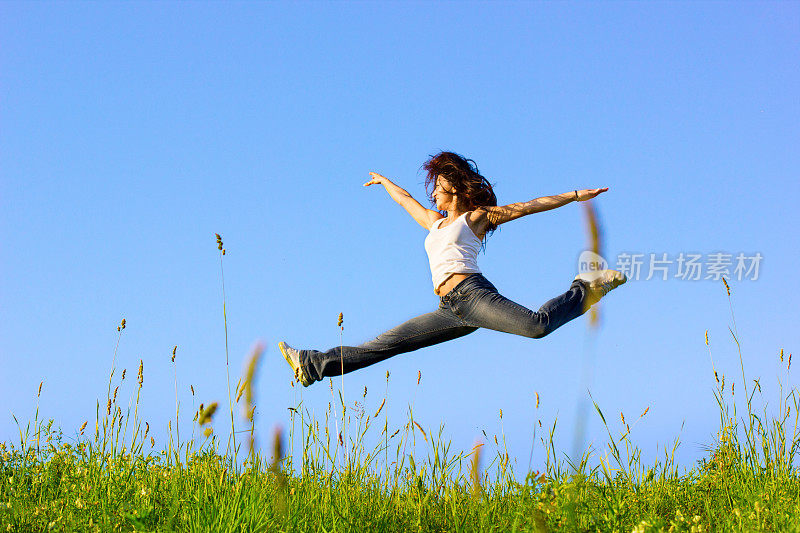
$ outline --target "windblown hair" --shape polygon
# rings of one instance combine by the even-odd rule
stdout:
[[[433,156],[420,167],[427,171],[425,182],[426,192],[431,203],[435,205],[433,195],[438,175],[442,176],[454,186],[456,194],[467,210],[472,210],[486,206],[497,206],[497,200],[492,187],[488,180],[480,174],[474,160],[465,158],[457,153],[443,151]],[[497,225],[490,224],[487,230],[487,235],[497,229]]]

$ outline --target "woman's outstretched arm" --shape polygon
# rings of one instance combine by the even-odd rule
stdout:
[[[421,225],[427,229],[430,229],[431,224],[443,216],[436,211],[425,208],[405,190],[395,184],[387,178],[374,172],[370,172],[371,180],[365,183],[364,186],[378,184],[382,184],[391,197],[399,204]]]
[[[502,206],[487,206],[477,209],[475,213],[478,224],[488,222],[497,225],[531,214],[551,210],[565,205],[573,201],[587,201],[608,190],[608,188],[597,188],[572,191],[558,195],[541,197],[525,202],[515,203]]]

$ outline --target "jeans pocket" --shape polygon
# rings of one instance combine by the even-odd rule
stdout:
[[[478,304],[482,297],[493,292],[493,291],[483,287],[476,287],[462,294],[452,302],[452,309],[460,318],[465,319],[470,315],[472,309]]]
[[[459,295],[457,299],[458,302],[465,303],[469,301],[474,297],[475,289],[473,289]]]

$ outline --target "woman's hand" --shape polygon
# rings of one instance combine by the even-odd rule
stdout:
[[[578,196],[577,201],[584,201],[589,200],[608,190],[608,188],[597,188],[599,189],[594,189],[578,190]]]
[[[368,172],[371,176],[371,180],[365,183],[364,186],[368,186],[378,184],[384,184],[389,179],[377,173],[373,172]]]

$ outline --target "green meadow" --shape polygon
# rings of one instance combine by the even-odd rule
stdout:
[[[690,468],[675,463],[676,440],[654,464],[644,464],[630,429],[647,411],[634,420],[612,417],[595,403],[595,413],[607,430],[607,442],[572,461],[560,453],[554,438],[556,424],[542,426],[535,441],[547,457],[540,472],[514,472],[502,436],[468,450],[453,450],[441,427],[435,431],[418,424],[409,405],[407,419],[392,425],[384,408],[387,398],[359,394],[358,402],[345,403],[336,379],[328,382],[332,394],[323,419],[314,419],[302,402],[290,408],[289,426],[270,435],[256,435],[252,385],[263,349],[255,348],[246,371],[233,389],[228,375],[229,405],[195,403],[190,435],[179,434],[177,404],[174,428],[169,421],[164,449],[159,449],[139,408],[146,380],[141,362],[136,377],[117,371],[115,347],[105,398],[98,401],[96,412],[81,427],[64,430],[37,409],[42,384],[34,397],[37,412],[30,422],[17,421],[18,438],[0,444],[0,531],[319,531],[635,531],[800,531],[800,478],[796,464],[800,445],[798,433],[799,391],[788,386],[792,354],[776,353],[784,371],[777,377],[779,396],[768,400],[762,392],[760,381],[746,375],[740,346],[738,356],[741,374],[728,381],[716,370],[709,345],[709,378],[719,412],[719,425],[706,457]],[[229,425],[231,436],[224,443],[212,429]],[[124,319],[118,328],[117,348],[126,326]],[[731,303],[732,335],[739,347]],[[245,412],[237,424],[233,410]],[[120,387],[131,399],[123,402]]]

